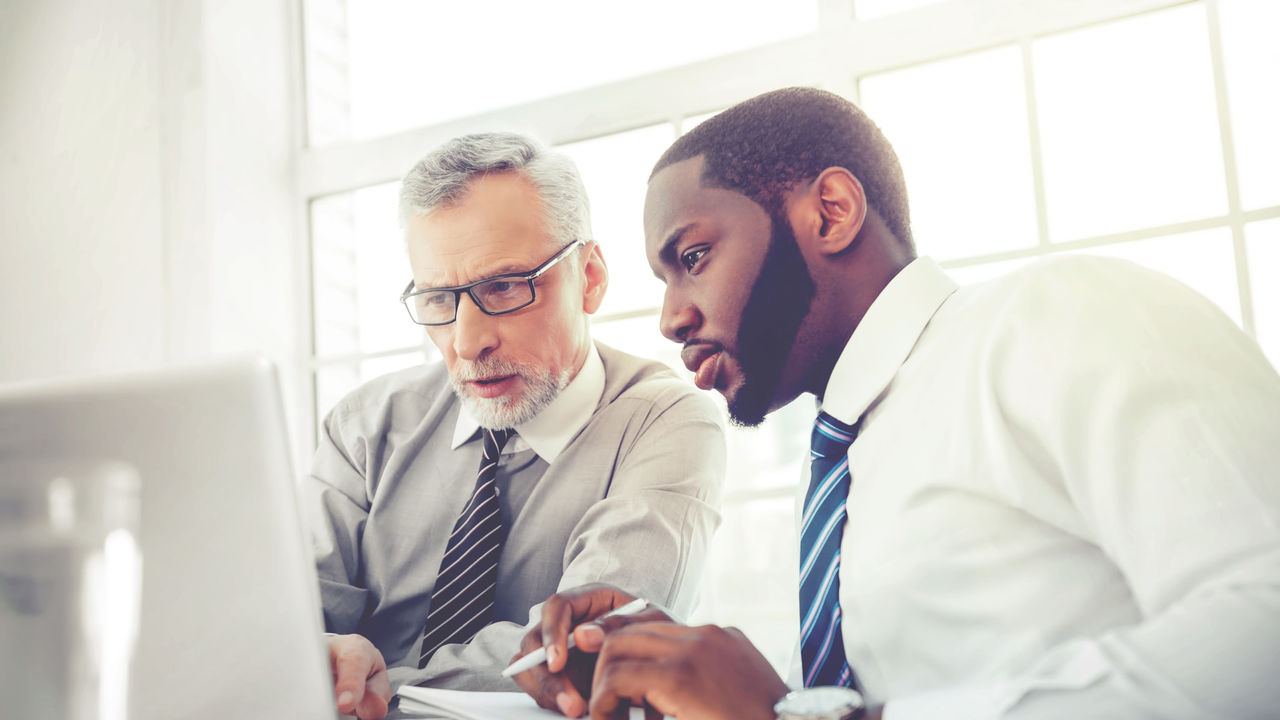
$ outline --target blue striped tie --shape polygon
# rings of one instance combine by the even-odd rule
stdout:
[[[857,427],[846,425],[824,412],[817,415],[811,441],[811,480],[805,496],[801,534],[800,575],[801,652],[805,687],[838,685],[852,688],[856,680],[846,660],[841,630],[841,611],[839,603],[839,582],[840,548],[846,517],[846,502],[850,485],[848,450],[857,433]]]
[[[432,655],[444,644],[467,642],[492,620],[498,562],[505,533],[501,522],[495,479],[500,452],[514,431],[483,429],[483,450],[475,490],[457,521],[447,544],[431,599],[420,652],[419,667],[424,667]]]

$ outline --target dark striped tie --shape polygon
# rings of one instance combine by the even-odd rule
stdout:
[[[811,478],[805,497],[801,534],[800,573],[801,650],[804,686],[854,686],[856,681],[846,659],[841,631],[841,609],[839,603],[840,548],[846,517],[846,502],[850,485],[848,451],[857,433],[857,428],[845,424],[825,413],[820,413],[815,423],[811,441]]]
[[[444,644],[467,642],[492,620],[498,562],[505,533],[501,523],[495,479],[500,452],[514,431],[483,429],[483,453],[474,492],[457,521],[447,544],[431,599],[420,652],[419,667],[424,667],[432,655]]]

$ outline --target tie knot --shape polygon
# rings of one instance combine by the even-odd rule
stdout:
[[[482,433],[484,446],[483,450],[485,458],[490,459],[496,458],[510,438],[515,434],[514,430],[509,428],[503,429],[497,429],[483,428]]]
[[[824,412],[820,412],[816,419],[811,439],[811,452],[816,457],[826,457],[847,452],[857,434],[856,426],[849,425]]]

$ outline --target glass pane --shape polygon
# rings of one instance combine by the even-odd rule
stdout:
[[[781,497],[726,505],[723,509],[723,521],[712,541],[703,582],[701,602],[690,619],[691,623],[713,622],[739,628],[771,663],[782,677],[786,678],[798,631],[798,591],[795,579],[798,574],[798,549],[794,497]]]
[[[321,367],[316,374],[316,404],[318,421],[322,419],[344,396],[365,382],[386,374],[432,360],[438,359],[438,354],[433,347],[428,344],[423,350],[378,357],[351,363],[330,364]]]
[[[666,364],[683,377],[690,376],[680,358],[681,346],[664,338],[659,331],[657,311],[650,315],[612,320],[592,320],[592,337],[612,347],[638,356],[655,360]]]
[[[942,0],[855,0],[855,11],[857,19],[864,20],[890,15],[942,2]]]
[[[1108,245],[1082,251],[1088,254],[1122,258],[1169,275],[1197,291],[1216,304],[1239,325],[1241,321],[1238,282],[1230,231],[1227,227],[1163,237]]]
[[[1250,282],[1256,337],[1273,365],[1280,369],[1280,218],[1247,225],[1245,229],[1250,277]]]
[[[1028,258],[976,264],[959,267],[951,267],[945,268],[947,274],[959,285],[966,285],[979,283],[1002,276],[1033,261],[1037,258]]]
[[[358,352],[369,353],[417,345],[425,340],[420,326],[414,325],[397,299],[412,276],[397,217],[397,198],[399,183],[389,183],[317,199],[311,205],[315,334],[316,352],[321,356]]]
[[[1227,87],[1242,205],[1246,210],[1280,203],[1280,135],[1275,128],[1280,128],[1280,43],[1276,43],[1276,33],[1280,26],[1280,4],[1272,0],[1220,0],[1219,7]]]
[[[312,144],[366,138],[615,81],[779,41],[815,31],[818,3],[786,0],[706,0],[694,3],[666,0],[634,4],[601,3],[590,0],[438,2],[414,0],[304,0],[307,59],[308,89]]]
[[[674,129],[666,123],[558,147],[572,158],[578,166],[587,189],[591,206],[593,231],[602,248],[609,271],[609,285],[598,316],[639,309],[660,308],[664,287],[653,275],[644,255],[643,206],[649,174],[658,158],[674,140]]]
[[[1050,237],[1057,242],[1225,214],[1225,188],[1204,7],[1193,4],[1037,40],[1033,44],[1034,72],[1042,145]]]
[[[312,145],[322,145],[352,138],[351,117],[351,98],[350,55],[347,29],[346,0],[305,0],[303,20],[306,49],[304,74],[307,103],[307,115],[309,139]]]
[[[726,491],[752,491],[772,488],[795,487],[800,480],[802,468],[809,459],[809,439],[817,411],[812,396],[805,395],[771,414],[756,430],[731,427],[728,437],[729,458]],[[717,392],[714,397],[723,402]]]
[[[862,108],[881,127],[899,155],[909,191],[913,235],[920,253],[942,259],[984,254],[1035,245],[1038,241],[1025,90],[1020,51],[1008,47],[862,78],[859,85]]]

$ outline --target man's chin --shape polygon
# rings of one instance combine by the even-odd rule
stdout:
[[[493,429],[511,428],[523,419],[517,415],[522,415],[523,392],[510,391],[497,395],[485,395],[475,392],[471,383],[461,382],[453,382],[453,389],[474,419],[483,427]]]
[[[763,423],[770,410],[770,396],[748,383],[742,383],[731,394],[726,396],[729,419],[733,425],[745,428],[755,428]]]

